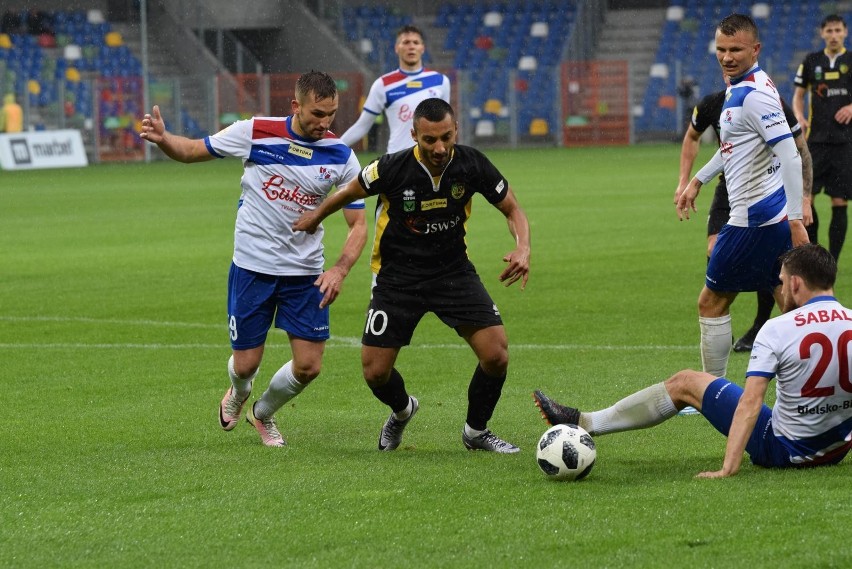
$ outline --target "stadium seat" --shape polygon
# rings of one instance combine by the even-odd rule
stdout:
[[[549,132],[548,124],[546,120],[542,118],[534,118],[530,123],[529,130],[529,134],[533,136],[546,136]]]
[[[536,70],[537,66],[537,61],[535,57],[530,55],[520,57],[518,64],[518,70],[532,71]]]
[[[496,11],[492,11],[486,13],[483,18],[483,25],[487,27],[500,27],[503,21],[503,17],[501,13]]]
[[[548,23],[546,22],[536,22],[531,25],[530,30],[530,37],[547,37],[549,32]]]
[[[477,122],[475,130],[475,136],[480,137],[489,137],[494,136],[495,132],[495,126],[493,120],[483,119]]]
[[[70,44],[64,47],[63,58],[70,61],[74,61],[82,58],[82,50],[80,45],[74,44]]]
[[[112,47],[119,47],[123,45],[123,39],[120,33],[112,31],[106,34],[105,38],[105,42],[107,46]]]
[[[500,100],[492,98],[487,99],[483,108],[484,112],[493,114],[498,115],[503,107],[503,106]]]
[[[87,11],[87,22],[93,24],[101,24],[105,22],[104,16],[101,10],[97,9],[91,9]]]

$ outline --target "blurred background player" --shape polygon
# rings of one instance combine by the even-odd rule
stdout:
[[[712,127],[718,144],[720,127],[719,122],[725,98],[726,90],[722,90],[702,98],[694,108],[683,140],[680,158],[679,182],[674,197],[675,204],[690,180],[693,165],[698,153],[702,134],[708,127]],[[812,222],[810,211],[812,174],[812,165],[809,151],[793,111],[782,99],[781,104],[802,159],[803,185],[803,221],[806,227]],[[708,261],[719,232],[730,216],[730,207],[724,173],[719,177],[708,215],[707,236],[707,255]],[[733,350],[737,352],[746,352],[751,350],[756,335],[760,328],[770,317],[775,301],[772,290],[757,291],[757,313],[750,329],[734,343]]]
[[[595,412],[583,412],[557,403],[538,390],[533,394],[544,418],[551,424],[578,424],[593,436],[651,427],[671,418],[684,406],[695,406],[717,430],[728,438],[723,467],[717,471],[700,473],[699,477],[712,478],[732,476],[739,471],[744,452],[748,453],[753,464],[770,468],[808,467],[840,463],[852,447],[852,406],[848,405],[852,388],[849,382],[847,352],[848,339],[852,334],[852,311],[835,300],[833,288],[837,272],[836,262],[828,251],[816,244],[805,244],[786,253],[782,258],[782,315],[767,322],[758,335],[747,370],[744,389],[722,377],[692,370],[683,370],[662,383],[658,383],[626,397],[610,407]],[[768,385],[774,378],[776,382],[775,406],[770,409],[764,402]]]
[[[808,131],[807,140],[813,159],[813,192],[818,193],[824,188],[827,195],[831,197],[832,214],[828,232],[829,250],[834,257],[838,259],[846,238],[848,224],[847,209],[848,201],[852,196],[852,93],[852,57],[843,46],[848,33],[845,21],[838,15],[829,15],[821,23],[821,36],[825,43],[824,50],[808,54],[797,70],[793,100],[793,108],[800,124]],[[811,242],[818,242],[818,218],[816,210],[811,203],[813,222],[807,229]],[[804,108],[806,91],[810,93],[809,117],[805,117]]]
[[[745,14],[732,14],[721,21],[715,33],[716,54],[723,72],[730,80],[720,122],[720,148],[709,162],[697,173],[678,198],[677,213],[681,220],[689,219],[689,210],[696,211],[695,200],[703,184],[724,171],[731,210],[729,220],[720,231],[708,263],[704,285],[698,299],[701,355],[703,370],[716,378],[725,376],[731,345],[732,333],[730,307],[739,292],[773,289],[780,304],[779,256],[793,246],[809,241],[802,220],[802,161],[783,111],[778,93],[769,77],[757,64],[761,46],[758,31],[753,19]]]
[[[379,77],[372,85],[360,116],[356,122],[340,137],[342,141],[351,147],[368,134],[378,115],[385,113],[390,133],[386,152],[391,153],[410,148],[414,145],[411,134],[412,118],[415,109],[420,102],[429,98],[439,98],[450,103],[450,82],[448,77],[436,71],[425,68],[423,62],[425,46],[422,32],[416,26],[406,25],[399,30],[394,48],[399,60],[398,69]]]
[[[9,133],[18,133],[23,131],[23,108],[16,102],[14,94],[8,92],[3,99],[3,105],[0,109],[0,132]]]
[[[236,426],[259,370],[269,329],[273,324],[287,332],[293,358],[274,373],[268,388],[247,412],[247,421],[256,428],[265,446],[282,446],[286,444],[272,415],[319,375],[325,343],[329,336],[329,306],[338,295],[343,281],[363,250],[367,235],[363,201],[353,203],[344,213],[349,230],[338,261],[325,272],[321,229],[311,235],[293,232],[292,225],[302,212],[316,208],[335,185],[342,185],[356,177],[361,167],[354,153],[329,131],[339,104],[334,80],[325,73],[314,71],[299,76],[290,117],[257,117],[236,122],[213,136],[193,140],[167,132],[157,106],[143,118],[141,137],[158,145],[170,158],[187,164],[227,157],[240,158],[245,163],[236,220],[234,253],[228,283],[228,315],[232,354],[227,366],[231,384],[219,405],[219,425],[228,432]]]
[[[408,151],[386,154],[364,168],[357,179],[325,201],[318,209],[305,213],[295,228],[312,232],[323,219],[347,203],[372,195],[379,195],[372,264],[375,277],[362,344],[362,364],[365,380],[376,398],[392,410],[379,435],[378,450],[392,451],[401,444],[403,431],[418,410],[419,401],[408,394],[403,377],[394,365],[401,348],[409,344],[418,323],[430,311],[468,343],[479,361],[469,384],[467,418],[461,434],[465,448],[506,454],[519,452],[519,448],[495,435],[486,427],[500,398],[509,363],[508,340],[499,311],[467,255],[466,228],[475,194],[480,194],[504,215],[516,247],[502,258],[507,266],[498,277],[507,287],[520,279],[523,290],[529,277],[530,245],[530,224],[505,178],[482,153],[471,147],[456,144],[458,125],[452,106],[439,98],[431,98],[420,103],[415,110],[412,135],[417,145]]]

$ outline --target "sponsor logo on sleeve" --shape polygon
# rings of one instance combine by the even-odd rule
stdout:
[[[501,180],[497,185],[495,188],[496,193],[501,195],[505,188],[505,184],[504,180]]]

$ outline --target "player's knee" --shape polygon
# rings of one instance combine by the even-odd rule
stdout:
[[[390,370],[387,370],[374,365],[364,364],[362,367],[364,378],[369,387],[374,388],[380,387],[385,384],[386,384],[390,377]]]
[[[245,380],[250,378],[258,371],[260,364],[260,360],[253,358],[235,358],[233,364],[233,371],[239,378]]]
[[[695,405],[696,402],[701,400],[708,384],[716,379],[707,373],[690,369],[685,369],[676,373],[665,382],[666,389],[674,404],[685,403],[689,405]]]
[[[508,351],[506,350],[495,350],[492,352],[485,355],[480,360],[480,366],[488,375],[495,376],[502,376],[506,374],[509,362]]]
[[[304,384],[308,383],[314,379],[320,374],[321,368],[321,364],[320,360],[315,362],[302,362],[298,363],[294,362],[293,367],[293,374],[299,382]]]

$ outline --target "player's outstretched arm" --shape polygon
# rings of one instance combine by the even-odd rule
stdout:
[[[803,191],[802,220],[805,227],[810,226],[813,222],[813,215],[811,207],[812,201],[813,165],[812,158],[803,134],[795,138],[796,145],[801,157],[802,169]]]
[[[325,218],[356,200],[368,197],[368,195],[356,177],[326,199],[315,210],[305,210],[293,225],[294,231],[304,231],[310,234],[314,233]]]
[[[721,478],[735,475],[740,470],[746,445],[752,433],[763,404],[766,391],[769,383],[769,379],[761,376],[747,376],[744,392],[737,406],[729,432],[724,461],[721,470],[710,472],[702,472],[695,476],[699,478]]]
[[[792,101],[792,107],[796,118],[804,133],[806,133],[809,127],[809,123],[804,113],[804,101],[806,89],[803,87],[795,86]]]
[[[145,114],[142,121],[140,137],[155,144],[168,156],[174,160],[185,163],[207,161],[215,158],[208,150],[203,140],[197,139],[191,139],[169,133],[165,128],[165,124],[158,105],[154,105],[150,114]]]
[[[365,209],[345,209],[343,213],[349,228],[343,248],[337,262],[320,276],[314,284],[319,287],[323,297],[320,303],[320,309],[334,302],[341,290],[343,281],[359,258],[367,240],[367,231]]]
[[[700,148],[700,141],[701,133],[696,130],[691,123],[689,124],[683,139],[680,157],[679,170],[679,178],[677,187],[674,196],[674,203],[677,204],[680,196],[689,184],[692,169]]]
[[[506,216],[509,231],[515,240],[516,246],[514,250],[503,257],[504,262],[508,263],[507,267],[500,274],[499,279],[507,287],[521,279],[521,290],[524,290],[528,281],[531,248],[529,220],[519,204],[511,188],[507,188],[507,196],[495,206]]]
[[[351,147],[368,134],[375,121],[377,116],[365,110],[362,110],[361,114],[354,124],[345,132],[341,136],[340,138],[346,145]]]

